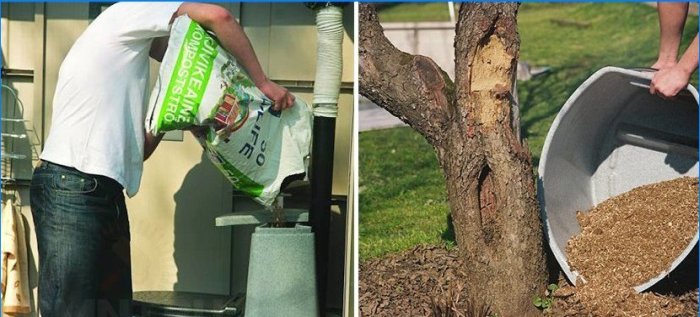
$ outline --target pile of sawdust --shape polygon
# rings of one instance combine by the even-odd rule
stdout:
[[[675,299],[649,293],[637,294],[633,288],[668,270],[671,264],[688,245],[697,231],[698,211],[698,178],[684,177],[673,180],[639,187],[628,192],[604,201],[589,212],[576,214],[582,229],[581,234],[572,238],[568,243],[567,250],[568,257],[572,270],[579,272],[583,276],[577,282],[576,294],[581,303],[594,315],[605,316],[673,316],[682,315],[683,305]]]
[[[551,310],[545,310],[545,317],[580,317],[603,316],[665,316],[698,317],[698,289],[686,289],[693,284],[697,285],[697,278],[691,280],[684,280],[683,285],[677,294],[672,293],[664,295],[652,294],[645,296],[631,295],[623,305],[619,305],[620,298],[613,299],[619,302],[610,302],[596,301],[596,313],[592,313],[591,297],[600,297],[608,299],[605,294],[595,294],[594,289],[586,286],[576,288],[570,285],[562,274],[558,283],[559,287],[553,294],[554,300]],[[697,263],[693,265],[686,265],[680,269],[689,271],[697,271]],[[672,303],[674,307],[669,310],[668,304]],[[587,306],[582,305],[582,301],[588,301]],[[628,307],[639,307],[632,310]],[[677,276],[673,279],[682,277]],[[677,268],[674,273],[678,272]]]

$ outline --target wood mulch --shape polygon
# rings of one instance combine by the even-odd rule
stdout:
[[[388,317],[403,316],[465,316],[460,313],[472,309],[465,300],[467,291],[462,286],[460,282],[466,278],[460,268],[464,264],[458,257],[457,250],[449,250],[439,246],[417,246],[410,250],[378,259],[374,259],[361,262],[359,270],[360,277],[359,288],[360,316],[384,316]],[[439,313],[450,311],[453,306],[459,314],[450,315]]]
[[[620,234],[649,236],[626,242],[656,241],[647,247],[664,250],[648,250],[636,245],[636,252],[625,253],[625,259],[615,261],[616,272],[627,265],[627,257],[657,268],[649,270],[645,265],[630,266],[622,271],[634,270],[620,277],[608,277],[611,282],[599,282],[576,288],[572,286],[559,273],[559,289],[553,293],[553,306],[542,314],[550,316],[698,316],[698,257],[697,246],[673,272],[653,287],[641,294],[634,293],[629,286],[647,280],[658,268],[655,263],[666,263],[678,257],[679,249],[686,247],[689,231],[688,222],[692,222],[697,231],[697,178],[689,179],[685,178],[670,184],[659,183],[654,187],[640,189],[642,196],[652,196],[639,202],[638,193],[620,195],[614,203],[620,215],[601,220],[594,217],[595,211],[578,217],[584,222],[583,232],[598,236],[614,227],[616,222],[633,220],[639,223],[637,229],[619,228]],[[361,262],[359,273],[359,294],[360,316],[441,316],[445,317],[488,316],[492,314],[480,303],[471,303],[467,301],[469,291],[460,282],[466,278],[460,269],[464,264],[459,258],[457,248],[447,249],[440,246],[419,246],[404,252]],[[629,204],[633,210],[660,208],[650,215],[630,217],[624,204]],[[598,277],[579,264],[574,265],[593,281],[607,281],[603,274]],[[600,256],[599,252],[615,252],[607,246],[595,246],[591,251]],[[645,252],[653,252],[655,259],[645,256]],[[557,273],[558,267],[555,262],[550,271]],[[694,207],[694,216],[686,214]],[[607,241],[611,245],[624,241]],[[649,230],[651,223],[659,228]],[[691,195],[695,205],[689,204]],[[613,235],[607,239],[621,239]],[[638,274],[635,270],[640,270],[647,273]],[[652,221],[644,225],[650,216]]]
[[[577,282],[577,298],[594,314],[604,316],[679,316],[684,314],[684,306],[679,300],[649,293],[637,294],[633,289],[666,271],[688,246],[698,230],[698,178],[684,177],[668,181],[642,186],[604,201],[588,212],[576,214],[583,232],[569,240],[567,252],[572,271],[580,272],[581,276]]]
[[[467,302],[468,290],[463,288],[460,280],[465,279],[459,268],[464,264],[458,257],[457,249],[448,250],[440,246],[418,246],[410,250],[378,259],[367,260],[360,263],[359,274],[359,300],[360,316],[378,316],[383,317],[408,316],[477,317],[490,315],[483,307]],[[683,307],[683,312],[678,316],[697,316],[698,306],[698,254],[696,249],[673,273],[645,293],[654,293],[680,303]],[[561,275],[558,282],[560,288],[554,294],[553,307],[543,314],[547,316],[595,316],[582,305],[574,287],[569,284]]]

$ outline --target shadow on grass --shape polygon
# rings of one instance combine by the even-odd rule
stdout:
[[[532,162],[534,169],[538,166],[541,153],[542,142],[556,115],[572,93],[576,90],[583,81],[590,76],[594,69],[578,66],[557,67],[557,68],[530,80],[518,83],[518,90],[521,119],[521,135],[529,140]],[[543,138],[541,142],[533,141],[537,137]]]
[[[453,220],[451,214],[452,213],[448,213],[446,217],[446,229],[442,231],[441,238],[442,240],[450,243],[454,245],[456,245],[456,239],[454,229]]]
[[[572,66],[570,67],[560,67],[529,81],[519,83],[518,90],[521,105],[525,107],[524,111],[524,118],[522,118],[522,132],[527,134],[531,127],[538,125],[543,120],[557,113],[569,97],[585,79],[589,77],[592,73],[590,69],[581,70],[580,67]],[[547,106],[546,109],[539,109],[538,105],[544,102]],[[531,111],[535,111],[533,115],[529,115]],[[574,79],[566,77],[568,77],[577,77]]]

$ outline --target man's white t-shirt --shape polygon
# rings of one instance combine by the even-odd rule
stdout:
[[[182,2],[160,2],[154,3],[128,2],[114,4],[98,16],[77,40],[61,65],[53,105],[52,125],[41,159],[58,164],[75,168],[85,173],[101,175],[114,179],[122,185],[130,197],[138,192],[143,166],[144,142],[144,118],[148,99],[149,65],[149,51],[153,38],[169,35],[171,18]]]

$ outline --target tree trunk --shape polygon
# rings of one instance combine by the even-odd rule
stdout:
[[[519,120],[512,96],[519,48],[516,20],[518,3],[463,3],[460,8],[455,41],[456,70],[455,83],[429,58],[399,52],[384,36],[373,6],[360,4],[360,93],[406,122],[425,137],[435,149],[446,180],[448,196],[459,250],[466,263],[464,269],[469,277],[464,282],[472,303],[489,305],[498,316],[527,316],[539,313],[532,303],[533,295],[543,295],[547,277],[540,218],[530,154],[526,144],[518,138]]]

